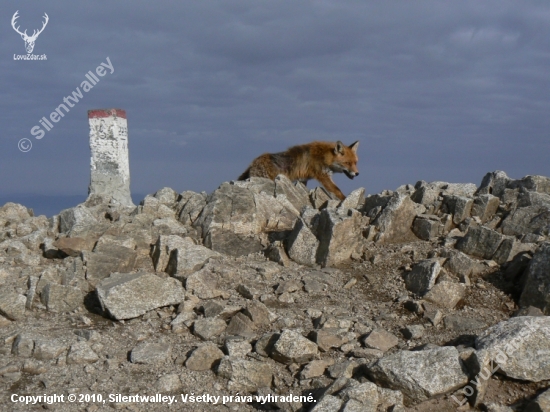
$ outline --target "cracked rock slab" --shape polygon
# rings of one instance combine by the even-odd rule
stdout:
[[[150,273],[140,272],[136,273],[114,273],[109,277],[102,280],[96,289],[97,295],[99,299],[103,310],[107,311],[114,319],[130,319],[142,315],[150,310],[165,306],[178,304],[184,301],[185,296],[185,292],[180,282],[173,278],[168,278],[164,279]]]
[[[457,349],[453,347],[440,347],[435,349],[420,351],[401,351],[380,359],[372,366],[368,368],[368,374],[375,383],[400,391],[413,402],[420,402],[436,396],[451,392],[467,384],[468,380],[468,375],[462,368]]]

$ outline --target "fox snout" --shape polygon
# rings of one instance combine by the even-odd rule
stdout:
[[[346,170],[344,170],[345,175],[350,179],[352,179],[360,174],[358,173],[360,172],[355,172]]]

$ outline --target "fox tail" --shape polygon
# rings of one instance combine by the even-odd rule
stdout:
[[[250,178],[250,167],[244,171],[239,177],[238,180],[240,181],[245,180],[249,178]]]

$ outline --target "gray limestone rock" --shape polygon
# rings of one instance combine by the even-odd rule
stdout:
[[[230,380],[229,388],[253,391],[263,387],[270,387],[273,379],[273,373],[269,364],[264,362],[234,358],[225,355],[221,360],[217,370],[217,374],[222,377]]]
[[[166,343],[162,343],[145,341],[140,343],[135,347],[133,348],[130,354],[130,362],[138,364],[146,364],[151,365],[163,362],[170,358],[172,348],[170,344]]]
[[[52,246],[62,252],[67,256],[76,257],[80,255],[83,250],[92,251],[95,242],[93,238],[72,237],[63,237],[65,238],[60,238],[55,241]]]
[[[40,360],[49,360],[56,359],[62,354],[67,351],[71,343],[65,339],[45,338],[36,338],[34,341],[34,345],[33,358]]]
[[[300,379],[309,379],[323,375],[328,366],[331,366],[334,362],[331,358],[326,360],[314,360],[305,365],[303,369],[300,373]]]
[[[229,335],[248,337],[254,336],[254,331],[256,327],[252,321],[243,313],[239,312],[233,316],[227,326],[226,333]]]
[[[247,302],[247,305],[243,312],[247,316],[248,316],[255,325],[259,326],[263,325],[267,325],[274,321],[278,317],[268,309],[265,304],[255,300]]]
[[[459,250],[469,255],[485,259],[491,259],[497,250],[504,237],[500,233],[483,226],[479,226],[477,227],[470,227],[466,235],[457,242],[456,247]]]
[[[171,208],[173,208],[174,207],[176,202],[179,195],[176,191],[168,187],[164,187],[156,192],[153,196],[157,199],[159,200],[159,202]]]
[[[190,191],[186,191],[181,194],[182,198],[176,207],[176,211],[179,221],[185,225],[192,225],[196,221],[203,209],[206,204],[206,196],[203,194]]]
[[[324,205],[330,200],[335,200],[334,196],[322,187],[318,187],[312,190],[311,190],[309,195],[311,203],[315,209],[320,209]]]
[[[59,232],[64,233],[71,237],[81,237],[86,238],[91,235],[98,235],[98,230],[101,226],[100,223],[92,211],[83,204],[79,204],[78,206],[64,210],[59,213]]]
[[[44,305],[46,305],[48,311],[53,312],[70,312],[83,304],[84,298],[84,294],[80,289],[70,286],[66,286],[50,283],[42,289],[41,296],[41,300]]]
[[[353,253],[362,245],[361,214],[353,209],[348,209],[345,214],[339,213],[339,210],[325,209],[321,211],[317,232],[319,239],[319,245],[316,256],[316,261],[323,266],[334,266],[348,261]]]
[[[466,218],[470,217],[471,211],[473,204],[473,199],[467,197],[461,196],[452,195],[444,196],[444,205],[447,208],[447,212],[453,215],[453,223],[457,225],[464,221]]]
[[[83,257],[86,267],[86,279],[94,286],[113,273],[118,272],[123,273],[133,271],[137,256],[137,252],[127,247],[116,245],[101,245],[100,247],[96,247],[92,253],[85,253]]]
[[[310,340],[304,337],[298,332],[287,329],[283,331],[274,345],[270,356],[274,359],[282,363],[287,364],[295,363],[302,364],[307,363],[315,358],[318,354],[318,348],[316,344]]]
[[[282,195],[292,204],[296,211],[300,212],[303,207],[311,205],[309,201],[309,193],[302,184],[295,185],[284,175],[279,175],[274,179],[275,187],[274,194],[277,199]]]
[[[258,339],[254,347],[255,352],[264,357],[268,357],[271,355],[274,346],[276,342],[280,337],[279,333],[272,332],[268,332]]]
[[[361,411],[368,412],[376,412],[379,402],[378,386],[373,383],[368,381],[357,385],[345,388],[340,393],[341,399],[346,402],[346,408],[348,408],[350,401],[358,402],[362,407]]]
[[[213,343],[207,343],[201,346],[200,346],[194,350],[186,361],[185,366],[189,369],[195,371],[202,371],[210,369],[217,364],[217,362],[225,356],[223,352]]]
[[[166,268],[166,272],[177,279],[182,280],[186,278],[190,274],[201,269],[210,258],[220,258],[222,255],[203,246],[190,243],[184,245],[175,247],[171,252],[168,264]]]
[[[536,397],[531,403],[526,406],[525,412],[550,412],[550,389],[547,389]]]
[[[550,318],[546,316],[542,317],[523,316],[509,319],[491,327],[480,334],[476,339],[475,346],[478,351],[487,351],[489,355],[499,366],[499,372],[511,378],[534,382],[550,379],[550,362],[548,356],[542,356],[550,352]]]
[[[459,251],[454,250],[450,250],[449,252],[444,254],[447,258],[444,264],[444,268],[450,272],[458,276],[470,276],[474,274],[478,274],[481,270],[480,264],[475,260],[471,258],[467,255]]]
[[[245,340],[241,340],[238,338],[234,339],[226,339],[225,344],[225,348],[228,356],[232,357],[241,358],[245,358],[252,350],[252,346],[249,342]]]
[[[160,307],[177,304],[184,301],[185,292],[180,282],[172,278],[163,279],[153,274],[142,272],[136,273],[113,273],[110,277],[103,279],[97,287],[96,292],[103,309],[116,319],[130,319],[142,315],[148,311]]]
[[[397,243],[411,241],[417,238],[411,228],[416,215],[423,213],[425,208],[412,201],[410,197],[396,193],[389,198],[387,203],[379,215],[373,220],[373,225],[376,226],[379,232],[378,239],[381,243]]]
[[[234,255],[251,253],[251,244],[247,243],[244,247],[239,248],[235,243],[250,242],[250,239],[265,232],[291,230],[297,217],[297,210],[288,201],[288,206],[282,203],[274,197],[274,188],[269,192],[255,192],[252,187],[255,182],[235,182],[235,184],[223,183],[215,192],[208,196],[207,203],[200,215],[193,224],[201,230],[205,245],[215,251]],[[266,181],[266,184],[273,185],[273,182]]]
[[[515,257],[517,255],[524,252],[534,252],[535,244],[525,243],[518,241],[513,237],[504,237],[504,238],[499,247],[493,256],[493,260],[499,264],[502,265],[513,260]]]
[[[349,341],[345,334],[346,333],[340,333],[340,329],[330,328],[323,328],[323,329],[312,331],[310,336],[312,340],[316,343],[319,349],[324,352],[328,351],[332,348],[339,348],[343,345]]]
[[[440,395],[451,392],[467,384],[468,376],[461,365],[456,347],[441,347],[434,349],[419,351],[401,351],[380,359],[373,364],[368,366],[367,373],[374,382],[389,388],[400,391],[413,402],[419,402]]]
[[[216,318],[207,318],[199,319],[194,322],[193,333],[200,338],[204,340],[210,340],[219,337],[226,330],[227,326],[224,320],[220,318],[214,317]]]
[[[169,261],[171,252],[178,247],[183,247],[193,245],[195,245],[191,238],[187,237],[183,238],[177,235],[160,235],[153,247],[152,254],[153,263],[156,271],[165,271]]]
[[[441,222],[441,220],[437,215],[432,215],[420,214],[422,215],[417,215],[413,222],[412,229],[413,233],[419,238],[423,240],[429,240],[435,238],[444,234],[444,226]]]
[[[418,339],[422,337],[424,335],[425,329],[423,325],[419,324],[420,325],[410,325],[403,329],[402,332],[403,336],[407,339]]]
[[[325,395],[314,407],[310,412],[329,412],[340,411],[343,404],[343,401],[339,398],[335,396],[329,395]]]
[[[319,241],[315,235],[302,219],[298,219],[292,231],[286,241],[287,252],[289,257],[297,263],[309,266],[313,266],[317,263],[316,256],[319,245]]]
[[[474,202],[472,206],[471,212],[471,216],[478,216],[483,224],[491,220],[497,211],[499,206],[500,202],[499,198],[490,194],[482,194],[474,198]]]
[[[26,297],[22,295],[12,291],[8,290],[4,290],[0,292],[0,314],[6,317],[11,320],[15,320],[15,321],[23,319],[25,315],[26,303]]]
[[[502,233],[505,235],[517,236],[530,233],[534,233],[546,236],[549,234],[550,220],[550,206],[536,206],[530,206],[518,208],[513,211],[502,221],[501,226]]]
[[[342,210],[346,210],[351,208],[360,210],[365,201],[365,188],[358,188],[348,195],[340,204],[338,208]]]
[[[405,275],[405,284],[407,289],[416,294],[421,296],[425,294],[434,286],[441,269],[439,259],[435,258],[420,261],[411,269],[413,270]]]
[[[464,296],[466,292],[466,288],[464,284],[445,281],[441,281],[432,288],[423,298],[428,301],[449,309],[453,309]]]
[[[182,389],[182,383],[178,374],[167,374],[160,377],[155,384],[155,388],[161,393],[174,392],[178,391]]]
[[[519,302],[520,307],[533,306],[542,310],[546,315],[550,315],[550,243],[544,243],[536,252],[530,262],[525,277],[525,284]]]
[[[83,341],[73,343],[71,346],[67,355],[67,364],[79,364],[94,363],[98,361],[99,357],[92,349],[87,342]]]
[[[188,292],[193,294],[202,299],[211,299],[222,296],[225,296],[225,292],[218,289],[219,285],[219,278],[218,274],[213,272],[207,268],[204,268],[188,276],[185,280],[185,286]]]
[[[391,333],[381,329],[377,330],[374,330],[367,335],[363,340],[364,345],[368,348],[375,349],[385,352],[398,344],[399,341],[397,337]]]

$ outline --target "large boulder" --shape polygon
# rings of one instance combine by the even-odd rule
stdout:
[[[478,352],[483,352],[497,364],[499,372],[510,378],[527,381],[538,382],[550,379],[550,363],[546,354],[550,352],[550,317],[521,316],[512,318],[501,322],[484,331],[476,338],[475,345]]]
[[[207,203],[194,225],[200,229],[206,246],[218,252],[234,255],[242,255],[255,252],[261,249],[261,240],[265,240],[267,232],[291,230],[298,215],[294,206],[284,198],[278,200],[273,196],[274,183],[266,179],[260,179],[260,183],[256,180],[247,182],[223,183],[215,192],[208,196]],[[265,189],[257,193],[258,187]],[[272,188],[271,192],[265,191]],[[238,246],[244,243],[244,247]]]
[[[111,244],[97,245],[92,253],[87,252],[83,254],[83,258],[86,268],[86,278],[92,286],[96,285],[103,279],[107,277],[112,273],[119,272],[128,272],[133,270],[136,262],[137,254],[135,250],[124,246]]]
[[[518,208],[512,212],[502,221],[501,228],[503,234],[516,236],[530,233],[534,233],[546,236],[549,234],[550,220],[550,206],[532,205],[533,206],[522,207]]]
[[[413,402],[419,402],[440,395],[451,392],[467,384],[468,376],[461,363],[457,349],[453,347],[440,347],[434,349],[418,351],[401,351],[382,358],[367,368],[368,375],[376,384],[400,391]]]
[[[525,285],[521,295],[519,303],[521,307],[534,306],[542,310],[546,315],[550,315],[550,243],[544,243],[537,251],[534,255],[529,265],[525,278]]]
[[[389,198],[386,204],[381,211],[376,217],[372,223],[378,230],[377,240],[381,243],[396,243],[412,241],[417,239],[412,230],[412,225],[416,215],[424,213],[425,209],[424,207],[412,201],[410,197],[397,193],[393,193]]]
[[[150,273],[140,272],[136,273],[114,273],[110,276],[102,280],[96,288],[96,292],[103,310],[117,320],[134,318],[143,314],[150,310],[165,306],[178,304],[184,301],[185,291],[179,281],[173,278],[168,278],[164,279]]]
[[[457,242],[456,248],[461,251],[469,255],[485,259],[491,259],[497,250],[503,240],[503,236],[499,233],[484,226],[476,226],[470,228],[464,237]]]
[[[352,254],[360,248],[362,239],[361,222],[361,214],[354,209],[323,209],[320,215],[317,231],[319,240],[319,245],[316,258],[317,262],[323,266],[334,266],[349,260]]]

